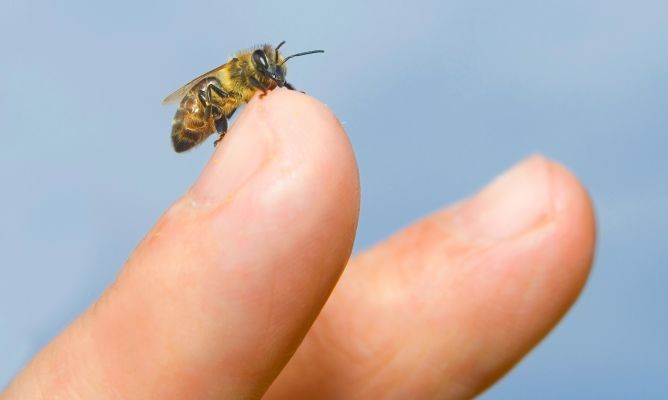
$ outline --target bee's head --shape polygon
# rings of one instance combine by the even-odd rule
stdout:
[[[256,68],[261,74],[275,82],[278,87],[282,87],[286,84],[285,77],[286,73],[285,62],[294,57],[316,53],[324,53],[324,50],[315,50],[294,54],[282,59],[279,55],[279,48],[286,42],[283,41],[273,49],[268,45],[262,49],[258,49],[253,52],[252,58]]]
[[[275,82],[279,87],[283,87],[285,84],[285,69],[282,64],[279,64],[277,58],[268,57],[266,52],[262,49],[253,51],[252,58],[256,68],[261,74]]]

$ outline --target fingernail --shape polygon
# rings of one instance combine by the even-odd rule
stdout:
[[[513,237],[529,231],[548,220],[553,212],[553,188],[549,162],[541,156],[533,156],[512,168],[497,178],[474,197],[462,204],[456,214],[455,219],[459,231],[474,238],[503,239]]]
[[[231,200],[242,187],[267,164],[274,144],[274,135],[269,125],[264,120],[264,114],[261,109],[262,105],[251,102],[218,145],[213,155],[200,176],[190,191],[190,197],[198,205],[214,204]]]

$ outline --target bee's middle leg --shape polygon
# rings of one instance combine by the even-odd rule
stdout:
[[[222,99],[229,97],[230,95],[224,91],[224,90],[213,84],[209,84],[205,89],[199,91],[198,95],[198,99],[203,107],[205,108],[205,114],[206,118],[213,117],[215,121],[222,114],[222,110],[212,101],[213,97],[213,92],[217,96]]]
[[[224,114],[222,108],[213,101],[214,95],[222,99],[229,97],[229,94],[219,87],[213,84],[209,84],[206,88],[198,93],[198,98],[205,109],[205,114],[207,118],[212,118],[215,126],[216,132],[219,136],[214,143],[214,147],[222,140],[228,128],[227,118]]]
[[[215,85],[215,84],[211,84],[207,86],[206,93],[208,97],[208,99],[210,103],[212,102],[213,94],[214,94],[220,98],[223,99],[230,97],[230,94],[226,92],[221,88]]]

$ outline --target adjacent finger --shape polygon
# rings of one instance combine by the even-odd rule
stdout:
[[[585,191],[573,175],[557,164],[534,156],[504,175],[474,198],[426,218],[351,261],[339,284],[297,353],[267,393],[269,399],[319,398],[324,399],[452,399],[473,397],[497,380],[525,355],[560,319],[577,297],[585,282],[591,265],[595,239],[595,226],[591,204]]]

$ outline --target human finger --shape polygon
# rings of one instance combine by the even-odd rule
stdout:
[[[476,196],[424,219],[368,251],[353,258],[323,311],[296,354],[267,393],[267,399],[319,398],[324,399],[448,399],[471,398],[499,379],[550,331],[573,303],[584,285],[591,266],[595,241],[595,224],[591,203],[582,185],[564,167],[540,157],[532,157],[505,174]]]
[[[116,281],[97,302],[40,353],[9,387],[4,398],[186,399],[259,398],[296,349],[330,293],[348,259],[354,239],[359,207],[359,181],[353,153],[341,125],[327,108],[315,100],[297,92],[277,89],[262,99],[253,99],[223,140],[194,186],[164,214],[131,256]]]

